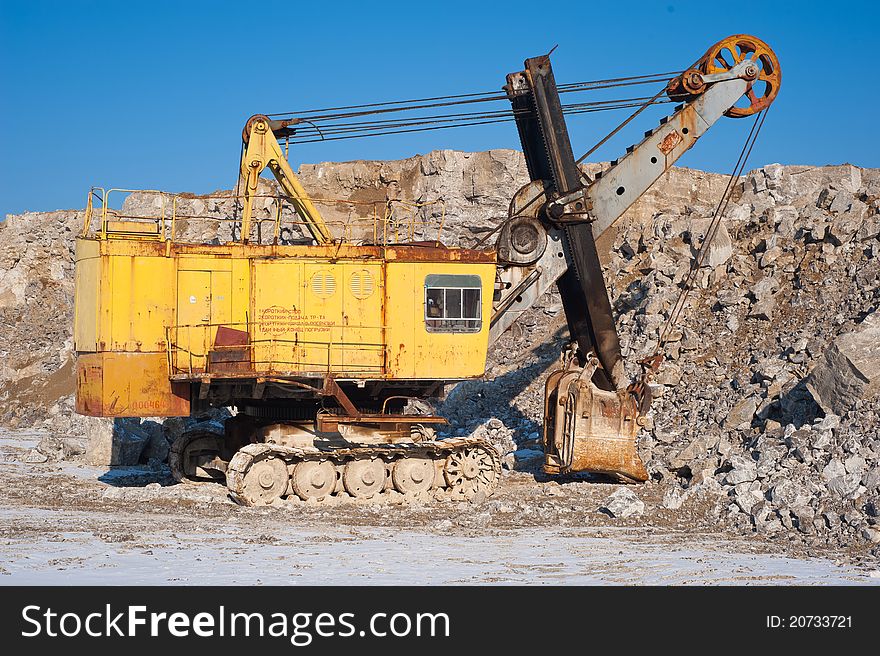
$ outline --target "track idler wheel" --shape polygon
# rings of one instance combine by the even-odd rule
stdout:
[[[224,481],[226,464],[221,458],[224,436],[206,430],[196,430],[183,433],[174,441],[170,449],[168,460],[173,477],[179,482],[186,483],[211,482],[220,482]]]
[[[494,490],[498,481],[498,474],[497,459],[489,449],[493,448],[477,445],[463,448],[450,454],[447,458],[444,469],[444,476],[449,487],[454,491],[459,492],[468,498],[472,498],[481,492],[488,497]]]
[[[227,483],[231,494],[241,503],[248,506],[259,506],[270,505],[287,494],[290,482],[288,469],[286,463],[274,453],[270,447],[264,444],[253,444],[245,447],[238,451],[230,462]]]
[[[335,466],[327,460],[318,462],[312,461],[299,462],[295,467],[291,479],[291,485],[294,493],[304,501],[313,500],[320,501],[332,494],[336,488],[337,482],[337,474]]]

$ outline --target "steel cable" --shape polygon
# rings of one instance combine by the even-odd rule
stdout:
[[[270,118],[295,117],[308,117],[311,121],[333,118],[346,118],[364,115],[412,110],[472,103],[508,100],[507,94],[496,91],[473,93],[373,103],[306,110],[265,114]],[[566,93],[654,83],[678,74],[678,72],[671,72],[564,84],[558,87],[559,93]],[[327,114],[327,112],[338,112],[342,110],[365,110],[356,112],[349,112],[338,114]]]
[[[470,126],[513,121],[517,115],[512,109],[505,111],[422,116],[409,119],[366,121],[351,123],[342,123],[322,124],[304,128],[296,128],[296,133],[288,141],[295,144],[355,138],[428,130]],[[630,108],[642,105],[643,98],[633,98],[573,104],[562,109],[564,114],[573,115]],[[669,100],[659,100],[655,97],[649,100],[648,105],[673,102]]]
[[[758,114],[744,143],[739,156],[716,208],[714,214],[702,243],[683,282],[683,287],[673,307],[662,331],[653,358],[659,367],[657,355],[661,354],[670,335],[672,328],[678,321],[694,284],[698,272],[702,266],[710,246],[720,227],[723,216],[730,201],[734,184],[741,176],[767,115],[769,108]]]

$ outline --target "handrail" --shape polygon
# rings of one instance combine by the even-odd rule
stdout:
[[[246,371],[256,374],[278,372],[280,366],[288,371],[315,372],[380,373],[386,371],[387,347],[383,342],[351,341],[336,341],[330,336],[326,339],[301,339],[294,325],[287,332],[295,334],[294,338],[282,338],[272,333],[254,338],[254,332],[258,333],[261,326],[274,325],[276,322],[261,322],[207,323],[166,326],[166,333],[169,375],[187,374],[191,376],[208,373],[213,366],[219,371],[228,373],[230,366],[246,365]],[[210,335],[219,327],[233,328],[237,326],[250,327],[246,343],[222,345],[213,344]],[[379,356],[380,362],[354,364],[334,361],[334,354],[344,360],[345,352],[371,352]],[[386,326],[370,326],[334,324],[322,328],[332,329],[367,330],[383,331]],[[232,360],[227,359],[211,362],[210,354],[236,354],[244,350],[247,354]],[[279,354],[279,350],[295,355],[299,349],[299,357],[289,358]],[[319,356],[315,349],[324,352],[325,356]],[[303,359],[310,354],[310,360]]]
[[[204,220],[220,225],[229,223],[240,227],[241,219],[235,215],[238,200],[231,192],[201,196],[150,190],[92,187],[89,192],[81,236],[86,237],[91,233],[101,239],[108,239],[108,219],[113,218],[156,222],[156,235],[143,236],[134,232],[124,238],[164,239],[167,243],[188,243],[178,235],[181,220]],[[332,228],[338,243],[372,243],[376,245],[387,245],[405,240],[414,241],[417,237],[439,242],[446,222],[446,205],[443,199],[418,202],[399,200],[367,201],[341,198],[309,198],[311,203],[332,208],[326,212],[325,223]],[[271,244],[277,245],[285,242],[284,232],[287,228],[294,234],[308,235],[308,224],[295,211],[296,203],[302,199],[282,194],[254,194],[262,203],[261,211],[269,211],[269,216],[253,218],[252,223],[257,225],[259,243],[263,243],[261,225],[271,221]],[[124,214],[110,207],[112,194],[155,194],[160,198],[158,211],[151,214]],[[183,206],[187,202],[200,201],[205,204],[220,200],[221,207],[215,210],[186,212]],[[92,232],[92,220],[100,210],[100,228]],[[334,212],[344,218],[329,218]]]

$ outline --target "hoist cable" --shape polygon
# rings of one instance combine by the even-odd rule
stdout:
[[[464,113],[452,115],[436,115],[419,117],[406,120],[386,120],[316,125],[309,128],[296,128],[295,136],[290,139],[291,143],[305,143],[390,134],[413,131],[404,128],[431,126],[436,129],[477,125],[510,121],[514,120],[517,114],[510,110],[494,112],[474,113]],[[564,114],[573,115],[630,108],[641,104],[641,98],[574,104],[563,110]],[[669,103],[673,101],[653,99],[653,104]],[[319,135],[327,135],[323,139]]]
[[[310,120],[345,117],[395,111],[410,111],[415,109],[462,104],[508,100],[507,93],[491,92],[474,93],[440,96],[405,100],[352,105],[289,112],[271,113],[265,115],[271,118],[308,116]],[[570,83],[559,85],[558,90],[562,93],[593,90],[658,82],[662,78],[677,75],[679,72],[671,72],[591,81]],[[329,112],[338,112],[343,110],[365,110],[361,112],[350,112],[343,114],[325,114]]]
[[[741,176],[767,115],[769,107],[758,114],[744,143],[739,156],[716,208],[714,214],[702,243],[683,282],[683,287],[671,311],[664,328],[661,332],[655,356],[661,353],[671,333],[672,328],[678,321],[691,291],[697,275],[702,266],[708,252],[709,248],[721,225],[721,221],[731,198],[734,184]],[[655,358],[656,363],[660,358]]]

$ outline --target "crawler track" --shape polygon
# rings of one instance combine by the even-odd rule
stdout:
[[[437,490],[445,488],[469,500],[479,495],[490,496],[497,487],[501,472],[500,460],[496,450],[486,441],[468,438],[449,439],[396,444],[362,445],[326,450],[284,447],[273,443],[250,444],[239,450],[229,462],[226,479],[231,496],[242,505],[270,505],[278,499],[292,498],[308,501],[322,502],[331,497],[349,497],[359,499],[380,499],[394,491],[411,498],[425,498]]]

